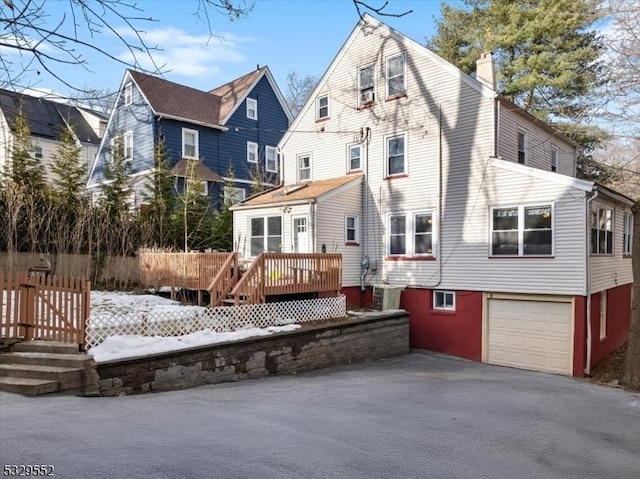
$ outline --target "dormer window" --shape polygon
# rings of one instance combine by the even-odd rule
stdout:
[[[317,120],[321,120],[329,118],[329,98],[327,94],[317,97]]]
[[[132,104],[132,84],[133,83],[129,82],[125,85],[124,90],[124,106],[128,106]]]
[[[246,101],[246,109],[247,117],[248,119],[257,120],[258,118],[258,109],[257,100],[251,98],[247,98]]]
[[[365,106],[375,102],[375,84],[374,80],[375,76],[375,70],[374,65],[369,65],[369,66],[360,68],[358,76],[358,106]]]

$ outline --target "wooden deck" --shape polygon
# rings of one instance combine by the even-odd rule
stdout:
[[[246,271],[240,274],[240,266],[237,253],[141,253],[140,260],[143,276],[144,287],[170,286],[173,294],[176,289],[190,289],[198,292],[198,303],[202,304],[202,293],[206,291],[210,294],[210,306],[216,306],[231,302],[236,304],[265,302],[268,296],[292,295],[310,293],[339,294],[341,287],[342,257],[337,253],[263,253],[254,260]]]
[[[306,293],[332,293],[339,294],[341,289],[342,256],[338,253],[262,253],[244,274],[229,294],[236,304],[243,303],[260,303],[265,302],[268,296],[279,295],[292,295]]]

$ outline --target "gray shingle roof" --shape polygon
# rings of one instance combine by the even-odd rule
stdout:
[[[64,129],[70,126],[80,141],[100,144],[100,139],[76,107],[44,99],[7,90],[0,90],[0,106],[11,129],[13,129],[17,115],[21,106],[23,115],[27,120],[32,135],[57,140]]]

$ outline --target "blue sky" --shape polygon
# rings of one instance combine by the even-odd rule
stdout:
[[[285,90],[287,73],[292,69],[301,75],[321,76],[357,22],[357,12],[351,0],[259,0],[248,18],[232,22],[215,12],[211,18],[214,32],[220,36],[208,39],[208,27],[193,14],[197,6],[197,0],[138,0],[137,4],[145,13],[136,12],[136,16],[152,16],[158,22],[138,22],[139,27],[145,31],[144,38],[149,45],[157,45],[161,50],[154,53],[155,62],[170,71],[163,76],[170,80],[204,90],[208,90],[251,71],[259,64],[269,66],[281,89]],[[381,20],[422,44],[434,33],[434,19],[440,16],[440,2],[435,0],[390,0],[385,12],[396,13],[413,10],[411,14],[398,18],[377,16]],[[126,67],[102,55],[84,51],[90,71],[78,66],[55,67],[62,78],[77,87],[88,87],[117,90]],[[70,89],[41,70],[40,75],[31,74],[20,83],[34,85],[39,89],[68,93]],[[117,41],[113,33],[103,32],[95,37],[95,44],[117,58],[130,59],[122,44]],[[49,0],[46,7],[50,22],[59,21],[68,3],[55,0]],[[380,7],[385,2],[378,0],[370,0],[370,5]],[[126,38],[132,33],[122,27],[118,32]],[[143,65],[149,69],[153,66],[144,60]]]

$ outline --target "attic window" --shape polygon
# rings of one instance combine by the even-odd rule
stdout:
[[[305,183],[306,184],[302,184],[294,185],[290,187],[285,189],[284,192],[285,195],[288,195],[307,187],[309,185]]]
[[[132,104],[132,84],[133,83],[129,82],[125,85],[124,90],[124,106],[128,106]]]
[[[257,100],[251,98],[247,98],[246,101],[246,106],[247,118],[254,120],[258,120],[257,105]]]
[[[369,65],[369,66],[360,68],[358,74],[358,90],[359,96],[358,101],[358,105],[361,106],[373,103],[375,101],[374,88],[374,76],[375,72],[374,65]]]

